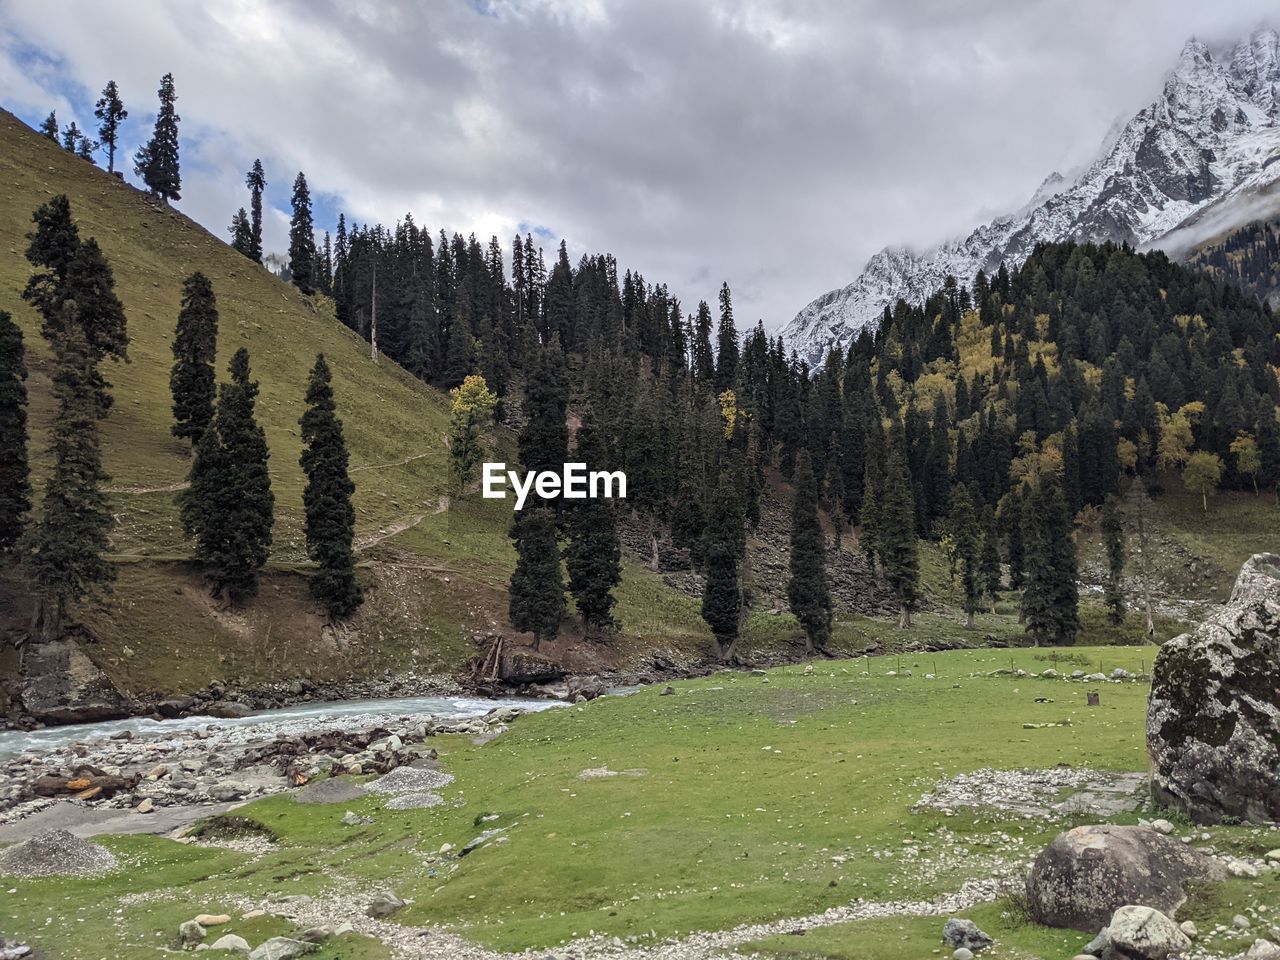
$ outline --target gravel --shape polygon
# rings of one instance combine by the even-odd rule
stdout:
[[[391,794],[432,791],[445,787],[454,781],[454,776],[438,770],[404,766],[391,771],[365,785],[369,791],[381,794]]]
[[[401,794],[395,796],[384,804],[385,808],[395,810],[421,809],[434,807],[442,805],[444,801],[440,794],[424,791]]]
[[[89,876],[109,872],[120,865],[115,856],[103,847],[77,837],[63,830],[55,830],[42,833],[28,840],[0,850],[0,875],[4,874],[31,877],[60,876]]]

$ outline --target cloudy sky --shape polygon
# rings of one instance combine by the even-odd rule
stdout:
[[[319,198],[318,227],[331,227],[340,209],[356,220],[392,222],[411,211],[419,224],[508,241],[516,229],[534,231],[550,249],[563,237],[573,253],[608,250],[652,281],[663,280],[690,306],[729,280],[740,322],[778,328],[811,298],[853,279],[868,256],[887,244],[925,245],[961,232],[1024,201],[1047,174],[1088,161],[1113,121],[1152,100],[1187,37],[1228,42],[1279,16],[1273,0],[789,0],[435,0],[413,3],[302,0],[139,3],[134,0],[72,0],[55,4],[0,0],[0,104],[36,124],[54,107],[61,122],[93,127],[92,104],[107,78],[117,79],[129,110],[126,155],[147,135],[160,75],[175,73],[182,121],[183,209],[222,237],[235,209],[247,203],[242,177],[255,156],[263,159],[269,181],[268,248],[285,249],[289,186],[300,169]]]

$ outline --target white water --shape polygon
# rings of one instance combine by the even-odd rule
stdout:
[[[0,759],[26,753],[45,753],[75,743],[91,743],[107,739],[126,729],[138,737],[157,739],[214,725],[224,732],[236,731],[233,739],[248,740],[270,735],[292,734],[324,728],[367,729],[405,718],[422,719],[429,717],[451,720],[480,717],[496,707],[509,706],[529,713],[567,705],[559,701],[522,698],[495,699],[459,696],[429,696],[425,697],[372,699],[303,704],[260,712],[241,718],[228,719],[199,715],[158,721],[147,718],[133,718],[95,723],[67,725],[31,731],[0,731]]]

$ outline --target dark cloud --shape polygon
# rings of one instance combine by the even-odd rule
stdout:
[[[932,243],[1021,204],[1048,172],[1087,161],[1113,121],[1151,100],[1187,37],[1231,41],[1263,22],[1273,2],[1180,0],[830,2],[643,0],[439,0],[429,3],[273,2],[166,3],[83,0],[57,4],[10,4],[0,31],[0,84],[4,102],[30,119],[57,105],[61,118],[89,122],[89,105],[107,77],[118,79],[134,117],[129,133],[140,141],[160,74],[172,69],[177,78],[186,163],[183,208],[220,234],[243,198],[242,175],[254,156],[264,157],[274,203],[284,205],[296,170],[354,219],[392,221],[410,211],[419,223],[508,240],[519,224],[544,227],[550,245],[565,236],[574,252],[608,249],[653,280],[666,280],[688,303],[712,297],[722,277],[734,286],[739,321],[779,326],[814,295],[852,279],[868,255],[887,243]],[[269,224],[268,241],[282,250],[287,223],[281,214]]]

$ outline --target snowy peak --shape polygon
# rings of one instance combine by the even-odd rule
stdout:
[[[832,346],[845,347],[864,327],[876,325],[885,307],[901,299],[919,303],[951,275],[967,283],[979,269],[995,270],[1001,262],[1020,265],[1039,242],[1113,240],[1151,246],[1177,229],[1212,220],[1219,229],[1228,211],[1258,211],[1253,199],[1280,178],[1280,33],[1264,28],[1226,50],[1216,51],[1197,39],[1188,40],[1156,99],[1134,116],[1112,128],[1093,162],[1071,178],[1050,174],[1023,208],[976,229],[969,235],[920,253],[889,247],[872,257],[856,281],[813,300],[782,331],[787,343],[812,363],[819,363]]]

